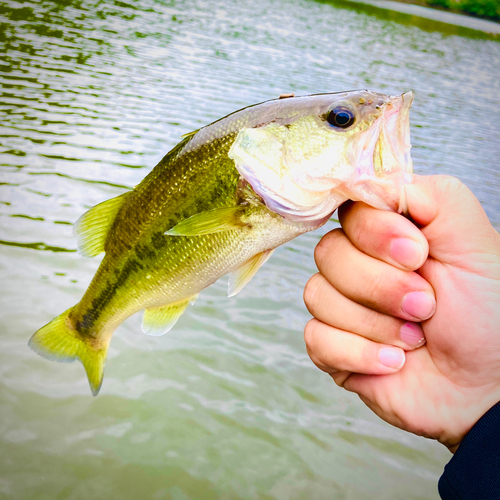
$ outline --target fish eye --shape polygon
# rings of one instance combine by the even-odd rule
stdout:
[[[348,108],[344,106],[337,106],[328,113],[327,118],[328,123],[333,126],[340,128],[345,129],[349,127],[353,124],[355,120],[354,113]]]

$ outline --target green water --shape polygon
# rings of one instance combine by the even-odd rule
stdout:
[[[182,135],[241,107],[289,92],[300,94],[367,88],[388,93],[417,92],[412,114],[413,157],[417,173],[445,173],[459,176],[476,193],[496,227],[500,228],[499,124],[500,60],[499,42],[478,32],[375,9],[302,0],[242,1],[215,0],[122,2],[60,1],[2,3],[0,22],[0,257],[0,499],[176,499],[438,499],[436,482],[450,454],[439,445],[395,429],[378,420],[354,395],[344,392],[312,365],[305,351],[302,330],[309,317],[302,302],[302,287],[314,272],[313,249],[322,234],[334,227],[333,221],[321,231],[298,238],[280,249],[239,296],[227,300],[225,279],[206,290],[166,337],[153,338],[141,335],[139,314],[126,322],[117,330],[111,346],[103,388],[97,399],[92,397],[81,365],[50,363],[31,352],[25,344],[33,332],[79,300],[97,268],[98,259],[84,259],[76,253],[71,224],[89,207],[135,186]]]

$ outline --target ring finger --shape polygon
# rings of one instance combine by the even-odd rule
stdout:
[[[354,333],[374,341],[389,344],[400,347],[406,350],[411,350],[421,346],[426,342],[420,323],[410,322],[387,315],[366,307],[346,297],[333,287],[319,272],[311,278],[306,285],[304,292],[304,301],[310,313],[316,318],[322,322],[342,330]]]

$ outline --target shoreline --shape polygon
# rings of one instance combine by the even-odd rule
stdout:
[[[465,10],[455,9],[448,8],[441,5],[431,3],[426,0],[391,0],[397,3],[402,3],[411,5],[415,5],[440,11],[455,14],[462,15],[473,18],[480,19],[500,24],[500,18],[491,17],[487,16],[483,16],[472,13]]]
[[[368,5],[384,11],[388,11],[397,12],[436,22],[480,32],[498,39],[500,33],[500,23],[489,19],[485,19],[462,12],[452,11],[442,8],[438,8],[428,5],[427,0],[341,0],[349,3],[361,5]]]

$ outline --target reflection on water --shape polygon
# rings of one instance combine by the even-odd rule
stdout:
[[[414,19],[394,13],[373,15],[364,8],[302,0],[257,2],[211,0],[118,2],[60,1],[5,3],[0,8],[1,125],[0,130],[0,242],[2,334],[0,338],[1,412],[0,497],[17,499],[144,498],[307,498],[364,499],[437,498],[436,481],[448,456],[439,446],[388,427],[364,408],[354,396],[339,390],[308,361],[301,334],[308,316],[302,303],[302,287],[315,269],[311,253],[320,236],[335,224],[290,242],[277,253],[240,295],[228,301],[224,280],[205,291],[166,338],[147,338],[140,333],[140,317],[132,318],[119,328],[111,345],[104,386],[98,398],[91,398],[81,365],[47,363],[25,346],[32,332],[80,299],[99,262],[77,255],[71,224],[89,207],[133,187],[184,134],[241,107],[292,91],[298,94],[365,88],[391,93],[417,92],[412,114],[413,157],[417,173],[446,173],[458,176],[474,190],[496,227],[500,228],[498,156],[500,135],[496,114],[500,92],[498,42],[463,28],[415,24]]]

